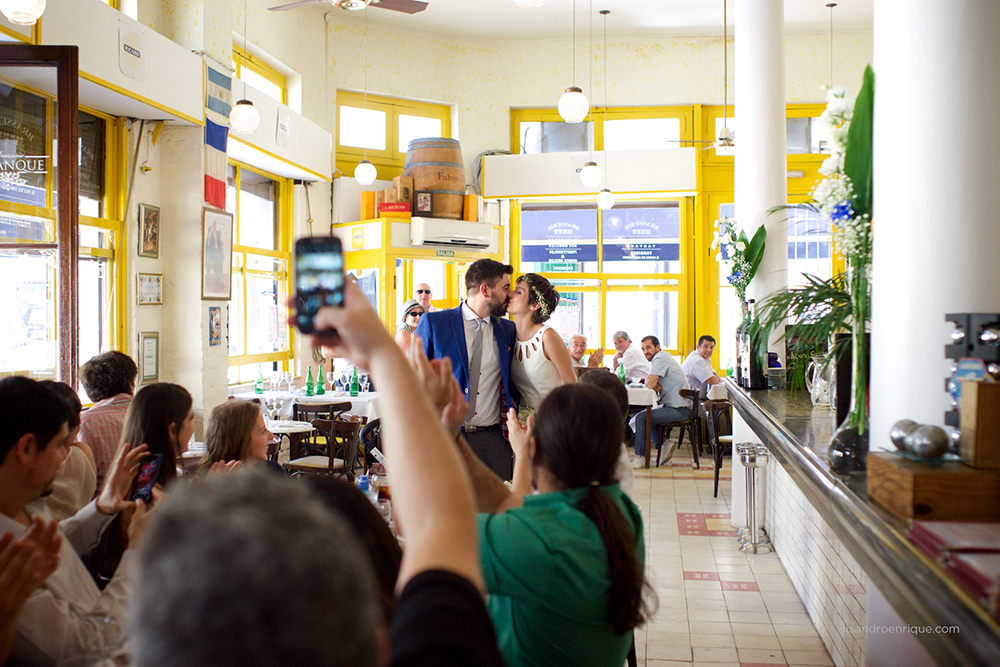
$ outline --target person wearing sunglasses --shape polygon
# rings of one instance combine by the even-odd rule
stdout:
[[[432,291],[429,285],[425,283],[421,283],[416,286],[414,292],[414,298],[421,306],[425,312],[436,312],[440,310],[431,304],[432,295]]]
[[[425,314],[426,310],[416,299],[410,299],[404,304],[401,324],[397,329],[395,340],[397,344],[405,354],[409,353],[411,338],[416,329],[421,317]]]

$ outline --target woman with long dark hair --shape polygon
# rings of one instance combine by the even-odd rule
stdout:
[[[163,488],[185,473],[180,465],[182,454],[187,451],[188,444],[194,432],[193,419],[193,401],[189,392],[179,385],[168,383],[156,383],[143,386],[135,394],[126,413],[120,443],[127,443],[133,447],[146,444],[148,455],[162,455],[156,484]],[[88,566],[100,588],[111,579],[128,544],[128,526],[132,516],[132,512],[124,512],[117,515],[105,530],[99,543],[85,556]]]
[[[512,408],[508,414],[510,441],[515,454],[514,477],[527,476],[538,494],[522,496],[514,493],[474,455],[459,431],[468,408],[447,360],[430,363],[419,349],[410,355],[427,395],[442,413],[442,421],[456,437],[476,494],[482,568],[489,596],[488,606],[507,665],[560,665],[621,667],[633,641],[632,631],[648,619],[657,601],[644,573],[644,545],[641,512],[615,481],[623,436],[624,420],[618,405],[603,391],[593,385],[571,384],[553,389],[526,425],[519,422]]]

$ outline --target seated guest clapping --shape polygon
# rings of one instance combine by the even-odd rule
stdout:
[[[6,664],[15,640],[18,617],[22,608],[36,589],[58,566],[58,556],[62,541],[55,521],[46,522],[35,516],[26,532],[19,540],[14,540],[11,532],[4,532],[0,537],[0,664]]]
[[[616,479],[623,438],[623,415],[605,392],[594,386],[580,384],[562,386],[552,391],[526,426],[518,422],[512,409],[507,417],[515,459],[513,491],[538,491],[537,496],[512,493],[468,448],[459,434],[458,444],[471,476],[481,512],[478,518],[483,572],[490,595],[488,605],[506,665],[623,665],[632,641],[632,630],[646,622],[652,593],[644,574],[644,546],[641,515],[635,504],[623,493]],[[428,363],[416,345],[410,350],[429,395],[443,411],[443,420],[455,435],[465,414],[464,397],[453,377],[447,360]]]
[[[132,555],[126,552],[112,581],[102,593],[97,589],[78,555],[92,546],[112,518],[124,509],[134,512],[129,528],[129,544],[136,545],[147,516],[145,503],[125,501],[146,446],[129,449],[122,446],[113,460],[100,495],[74,516],[59,523],[60,545],[58,567],[26,600],[18,618],[16,634],[10,660],[12,664],[49,665],[74,663],[90,665],[104,657],[104,649],[113,649],[121,640],[121,631],[125,626],[125,611],[132,583]],[[33,521],[25,505],[45,492],[70,447],[68,424],[70,409],[55,393],[29,378],[11,377],[0,380],[0,533],[23,534]],[[161,496],[156,490],[153,503]]]
[[[192,397],[187,390],[179,385],[168,383],[156,383],[143,386],[136,393],[129,406],[123,427],[121,446],[127,447],[131,444],[144,444],[148,455],[161,455],[156,484],[161,490],[184,472],[180,464],[182,454],[187,451],[188,443],[194,433]],[[98,584],[102,586],[113,577],[123,554],[129,545],[129,524],[132,519],[131,511],[125,511],[114,519],[104,532],[97,546],[87,554],[87,565]]]
[[[195,665],[231,666],[365,666],[390,664],[386,638],[390,637],[392,665],[499,665],[501,660],[483,599],[472,492],[459,457],[426,398],[413,390],[417,382],[403,355],[359,289],[349,282],[345,287],[345,307],[321,309],[314,323],[316,331],[337,331],[313,338],[377,377],[380,389],[381,435],[391,475],[395,518],[405,531],[406,543],[396,586],[398,593],[388,633],[374,589],[371,570],[351,532],[300,484],[252,470],[245,474],[216,476],[181,489],[164,503],[163,515],[153,526],[144,551],[133,619],[136,665],[163,667]]]
[[[199,472],[205,472],[218,467],[218,463],[230,463],[237,462],[245,465],[262,462],[267,463],[268,446],[274,439],[265,422],[260,405],[249,401],[231,399],[219,405],[212,410],[206,429],[205,438],[206,452],[200,463]],[[275,463],[271,467],[283,473],[283,469]]]

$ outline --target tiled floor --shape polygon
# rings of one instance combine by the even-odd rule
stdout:
[[[642,510],[646,531],[647,561],[651,582],[659,598],[659,611],[645,628],[635,633],[638,662],[651,667],[674,665],[833,665],[776,555],[747,555],[741,552],[729,524],[730,464],[728,457],[721,472],[719,498],[713,498],[712,460],[702,457],[700,470],[693,470],[687,446],[669,462],[651,471],[637,470],[634,499]]]

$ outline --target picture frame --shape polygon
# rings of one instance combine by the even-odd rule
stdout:
[[[136,278],[136,301],[137,305],[162,305],[162,274],[153,274],[137,273]]]
[[[221,306],[211,306],[209,309],[209,346],[217,346],[221,345],[221,334],[222,330],[221,321]]]
[[[138,255],[142,257],[158,258],[159,252],[160,226],[160,211],[159,207],[139,203],[138,230]]]
[[[233,216],[229,213],[204,207],[202,225],[202,300],[229,300],[231,296],[233,229]]]
[[[414,213],[418,215],[431,215],[433,211],[433,193],[428,190],[418,190],[414,192]]]
[[[158,382],[159,352],[159,332],[139,332],[139,384],[142,385]]]

